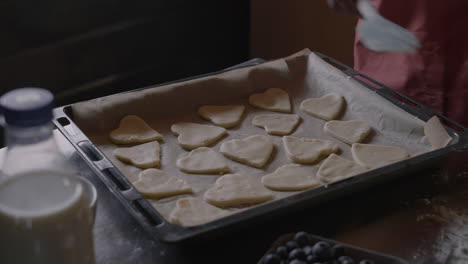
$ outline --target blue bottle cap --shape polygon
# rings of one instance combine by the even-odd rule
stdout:
[[[24,127],[37,126],[51,121],[53,117],[52,111],[54,106],[53,103],[53,94],[48,90],[40,88],[20,88],[8,92],[1,97],[0,98],[0,108],[5,118],[5,122],[9,125]]]

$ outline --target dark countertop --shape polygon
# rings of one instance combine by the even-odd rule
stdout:
[[[412,263],[468,263],[468,192],[468,154],[460,153],[452,157],[443,170],[431,169],[403,176],[397,180],[311,208],[306,208],[288,216],[275,219],[206,241],[198,241],[180,244],[166,244],[153,239],[138,224],[121,206],[106,187],[86,164],[64,137],[57,133],[61,148],[77,166],[82,176],[92,180],[98,191],[98,204],[94,235],[97,263],[256,263],[274,240],[282,234],[301,230],[400,257]]]

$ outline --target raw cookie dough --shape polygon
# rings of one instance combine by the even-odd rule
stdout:
[[[351,145],[354,143],[358,143],[362,141],[370,133],[371,129],[367,121],[362,120],[358,120],[340,121],[333,120],[325,123],[324,127],[324,131],[328,133],[334,137],[346,143]]]
[[[177,123],[171,126],[171,131],[176,135],[178,135],[178,142],[184,149],[191,150],[201,147],[210,145],[216,142],[220,139],[227,134],[226,129],[220,127],[209,125],[205,125],[193,123]]]
[[[113,153],[116,158],[123,162],[131,164],[139,168],[144,169],[154,167],[160,167],[160,144],[156,141],[152,141],[154,142],[150,142],[135,146],[126,148],[119,148],[115,149]]]
[[[337,144],[331,141],[327,140],[314,139],[304,138],[300,138],[292,136],[283,136],[283,144],[289,159],[297,163],[308,164],[315,163],[322,157],[338,152],[339,148]]]
[[[194,226],[204,224],[226,216],[230,214],[230,212],[226,210],[215,207],[198,198],[182,198],[176,201],[176,205],[172,212],[170,213],[169,220],[171,223],[183,226]]]
[[[262,182],[264,186],[270,189],[277,191],[299,191],[316,187],[320,185],[320,182],[313,175],[312,171],[308,171],[305,167],[297,164],[289,164],[281,166],[274,173],[268,174],[262,177]]]
[[[355,161],[362,166],[369,168],[375,168],[379,167],[395,162],[405,159],[409,156],[408,152],[404,149],[399,147],[382,145],[353,143],[351,149],[352,155]]]
[[[157,140],[160,141],[163,139],[162,135],[147,125],[146,122],[137,116],[133,115],[126,115],[120,122],[119,128],[113,130],[110,134],[110,139],[112,143],[117,144],[123,144],[144,143]]]
[[[220,207],[234,207],[257,204],[274,199],[273,193],[262,185],[256,178],[239,174],[229,174],[219,177],[214,185],[205,192],[204,196],[204,200],[213,205]]]
[[[201,147],[191,151],[189,154],[188,154],[178,160],[177,161],[177,167],[181,170],[187,173],[191,173],[198,174],[196,173],[204,174],[217,173],[228,172],[229,168],[224,158],[221,154],[210,148],[205,147]]]
[[[262,114],[254,117],[252,121],[253,125],[264,128],[268,134],[275,135],[281,135],[279,136],[291,134],[296,127],[299,123],[301,119],[298,115],[290,114]]]
[[[433,150],[437,149],[442,148],[448,145],[452,139],[452,138],[447,132],[437,116],[434,116],[426,122],[424,126],[424,132],[426,137],[431,145]]]
[[[329,183],[345,179],[364,172],[366,171],[366,168],[361,166],[353,161],[343,158],[335,154],[331,154],[322,164],[319,169],[317,173],[318,178],[324,182]]]
[[[291,106],[289,96],[284,90],[277,88],[269,88],[266,92],[253,94],[249,97],[249,103],[255,107],[272,111],[283,112],[287,112],[287,113],[291,112]]]
[[[306,113],[315,117],[325,120],[331,120],[336,119],[343,109],[345,105],[345,101],[343,96],[337,94],[331,93],[326,95],[319,98],[309,98],[304,100],[300,105],[300,109]]]
[[[141,194],[147,198],[151,198],[158,199],[172,196],[181,194],[192,193],[192,188],[183,180],[176,177],[170,175],[160,170],[151,168],[143,171],[138,175],[138,180],[132,183],[135,187]]]
[[[198,112],[200,116],[210,121],[216,125],[221,127],[228,128],[232,127],[240,123],[243,114],[246,106],[240,105],[207,105],[199,108]]]
[[[220,148],[220,152],[224,154],[227,157],[238,162],[240,162],[253,167],[260,168],[264,166],[269,160],[274,147],[272,140],[268,136],[258,135],[254,135],[243,139],[234,139],[223,143]]]

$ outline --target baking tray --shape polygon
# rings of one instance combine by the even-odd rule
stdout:
[[[389,181],[405,174],[431,166],[454,151],[463,151],[468,148],[468,132],[463,126],[433,111],[429,108],[393,90],[365,75],[323,54],[315,52],[315,54],[374,92],[400,108],[424,121],[435,115],[439,117],[445,126],[448,132],[453,138],[452,142],[446,147],[426,153],[364,173],[346,180],[295,194],[285,198],[258,205],[253,209],[245,210],[205,224],[193,227],[184,227],[169,223],[152,206],[132,185],[127,179],[90,140],[79,128],[74,122],[71,105],[61,107],[54,109],[55,118],[54,122],[56,126],[70,142],[93,170],[125,208],[146,230],[153,237],[166,242],[176,242],[213,235],[240,227],[306,207],[312,206],[355,192],[362,190],[374,185]],[[244,67],[254,66],[267,61],[260,59],[254,59],[221,71],[154,86],[137,89],[141,90],[204,77]]]

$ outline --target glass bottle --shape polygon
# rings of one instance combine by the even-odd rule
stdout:
[[[5,118],[5,140],[7,149],[1,170],[0,187],[0,251],[1,263],[94,263],[94,257],[92,231],[92,213],[89,207],[84,187],[77,178],[71,165],[60,151],[53,135],[52,111],[53,107],[53,96],[48,90],[37,88],[23,88],[8,92],[0,98],[0,105]]]

